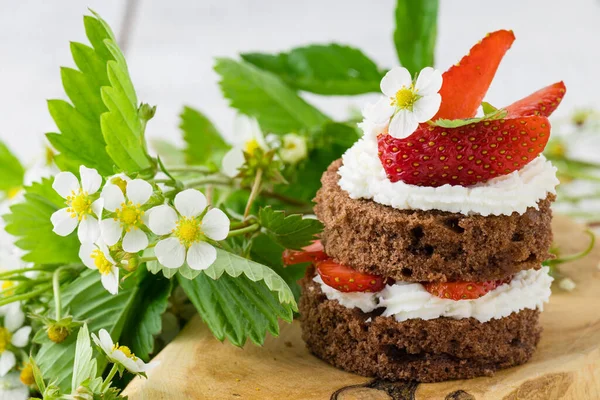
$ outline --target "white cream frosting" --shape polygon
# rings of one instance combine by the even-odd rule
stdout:
[[[472,317],[481,322],[487,322],[491,320],[506,317],[512,313],[527,309],[543,309],[543,304],[549,301],[553,279],[549,274],[549,267],[542,267],[542,269],[521,271],[514,276],[511,281],[496,288],[478,299],[470,300],[452,300],[440,298],[426,291],[422,284],[399,282],[392,285],[388,285],[381,291],[377,293],[347,293],[341,292],[325,284],[318,274],[313,280],[319,283],[323,292],[329,300],[336,300],[343,306],[347,308],[358,308],[365,312],[369,312],[382,307],[386,309],[381,316],[393,317],[400,322],[412,319],[420,319],[427,320],[443,317],[458,319],[468,318]]]
[[[510,174],[498,177],[481,184],[468,187],[445,185],[438,187],[423,187],[407,184],[401,181],[392,183],[388,178],[378,156],[376,133],[382,127],[365,122],[361,125],[365,132],[364,136],[343,154],[343,163],[338,172],[340,176],[339,185],[352,199],[365,198],[397,209],[436,210],[465,214],[496,215],[509,215],[515,212],[522,214],[530,207],[538,208],[538,201],[545,198],[548,193],[556,194],[555,189],[559,182],[556,176],[556,168],[541,155],[521,169]]]

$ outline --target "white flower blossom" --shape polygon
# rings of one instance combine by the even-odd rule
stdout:
[[[441,88],[443,79],[441,72],[430,67],[423,68],[414,83],[408,70],[402,67],[395,67],[384,76],[380,85],[382,91],[387,98],[387,102],[379,101],[376,106],[368,111],[369,115],[375,122],[391,118],[389,129],[389,134],[397,138],[405,138],[414,132],[420,123],[430,120],[438,112],[441,102],[441,96],[438,92]]]
[[[29,338],[32,328],[29,326],[23,326],[26,317],[21,309],[20,303],[16,302],[8,305],[0,310],[0,315],[4,317],[4,321],[0,329],[0,377],[6,376],[8,372],[16,366],[17,362],[14,352],[10,350],[11,347],[18,348],[24,348],[29,342]]]
[[[148,246],[148,238],[146,234],[142,229],[145,224],[144,218],[145,213],[142,208],[152,196],[153,190],[152,186],[147,182],[141,179],[136,179],[132,180],[124,181],[125,193],[122,189],[123,184],[119,185],[110,182],[105,185],[102,191],[101,196],[104,202],[104,209],[114,213],[114,218],[108,218],[101,221],[100,224],[102,240],[106,245],[111,246],[115,244],[122,238],[122,246],[123,250],[129,253],[136,253],[144,249]]]
[[[92,333],[91,336],[96,345],[101,348],[111,362],[122,366],[130,372],[136,374],[138,374],[147,372],[157,364],[153,362],[147,364],[133,354],[127,346],[119,346],[119,344],[114,344],[110,334],[104,329],[99,330],[99,337]]]
[[[306,140],[301,136],[291,133],[290,133],[283,136],[282,143],[279,153],[282,161],[289,164],[295,164],[304,159],[305,159],[308,153]]]
[[[239,113],[234,120],[234,134],[237,139],[233,148],[226,153],[222,160],[222,170],[224,174],[232,178],[238,175],[239,169],[245,163],[244,152],[251,155],[258,149],[268,150],[268,146],[263,133],[256,119],[248,117]]]
[[[101,186],[102,179],[96,170],[80,166],[81,184],[72,172],[61,172],[55,178],[53,185],[54,190],[62,197],[66,200],[66,207],[55,212],[51,217],[51,221],[53,225],[53,231],[60,236],[66,236],[70,234],[79,226],[78,231],[78,236],[81,243],[92,243],[97,240],[100,234],[100,229],[97,217],[100,217],[103,208],[102,199],[98,199],[94,201],[94,196]]]
[[[0,378],[0,400],[26,400],[30,398],[29,392],[29,388],[21,382],[20,375],[17,371],[13,371]]]
[[[99,241],[95,244],[89,243],[85,243],[80,247],[79,256],[82,261],[87,268],[98,270],[101,275],[101,283],[108,292],[114,295],[118,293],[119,277],[119,269],[115,261],[110,254],[108,247],[103,242]]]
[[[188,189],[177,194],[174,200],[175,209],[167,205],[161,205],[150,210],[149,227],[157,235],[170,235],[158,242],[155,248],[155,254],[160,264],[168,268],[179,268],[187,261],[188,266],[195,270],[203,270],[209,267],[216,259],[216,249],[206,241],[207,238],[218,241],[226,238],[229,232],[230,222],[224,212],[218,209],[211,209],[204,213],[207,207],[207,200],[201,192],[193,189]]]

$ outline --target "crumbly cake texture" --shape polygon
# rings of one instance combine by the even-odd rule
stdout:
[[[523,364],[530,359],[540,338],[541,329],[538,323],[539,310],[524,310],[504,318],[481,323],[472,318],[458,320],[447,318],[428,320],[417,319],[399,322],[390,317],[377,316],[377,312],[364,313],[357,309],[349,309],[342,306],[336,301],[329,301],[322,292],[318,284],[312,281],[314,270],[310,267],[302,283],[304,291],[299,304],[303,332],[302,336],[310,351],[323,360],[339,368],[365,376],[373,376],[390,380],[412,380],[422,382],[435,382],[453,379],[464,379],[493,374],[496,370]]]
[[[539,267],[542,262],[552,257],[549,251],[552,241],[551,219],[552,215],[550,206],[555,197],[552,193],[538,203],[538,209],[530,208],[522,215],[515,213],[509,216],[492,216],[468,215],[438,211],[400,210],[378,204],[370,200],[352,199],[338,185],[339,176],[337,172],[343,160],[336,160],[322,176],[322,188],[317,192],[315,212],[325,227],[321,237],[327,254],[336,260],[361,272],[393,278],[400,281],[422,282],[427,281],[486,281],[507,278],[519,271]]]

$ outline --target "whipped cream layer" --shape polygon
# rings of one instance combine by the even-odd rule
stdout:
[[[543,309],[543,304],[549,301],[553,279],[549,274],[549,267],[543,267],[538,270],[531,269],[517,273],[510,282],[500,286],[477,299],[471,300],[452,300],[440,298],[426,291],[422,284],[401,282],[386,286],[383,290],[377,293],[347,293],[341,292],[325,284],[319,275],[315,276],[314,281],[320,285],[322,291],[329,300],[336,300],[343,306],[347,308],[358,308],[364,312],[370,312],[378,308],[385,308],[382,316],[393,317],[400,322],[412,319],[420,319],[427,320],[443,317],[447,317],[455,319],[474,318],[481,322],[487,322],[491,320],[506,317],[512,313],[527,309]]]
[[[497,215],[510,215],[514,212],[522,214],[530,207],[538,208],[538,201],[545,198],[549,193],[556,194],[555,189],[559,182],[556,176],[556,169],[542,154],[518,171],[469,187],[446,185],[438,187],[423,187],[407,184],[401,181],[392,183],[387,177],[378,155],[376,134],[365,128],[370,124],[362,124],[366,134],[343,155],[343,163],[338,172],[340,176],[339,185],[353,199],[370,199],[380,204],[403,210],[437,210],[464,214]]]

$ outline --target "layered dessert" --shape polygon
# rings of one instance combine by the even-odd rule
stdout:
[[[325,226],[320,240],[301,251],[287,251],[284,256],[286,264],[311,262],[304,280],[300,308],[303,337],[309,349],[320,358],[344,370],[385,379],[430,382],[488,375],[499,369],[519,365],[530,359],[540,338],[539,314],[550,296],[551,276],[542,262],[551,257],[551,206],[558,182],[555,167],[541,154],[551,133],[548,117],[557,107],[566,91],[562,81],[501,109],[482,101],[501,60],[514,41],[513,32],[502,30],[486,35],[461,61],[444,73],[426,67],[414,78],[404,68],[394,68],[382,79],[382,99],[364,109],[363,137],[324,173],[314,212]]]

